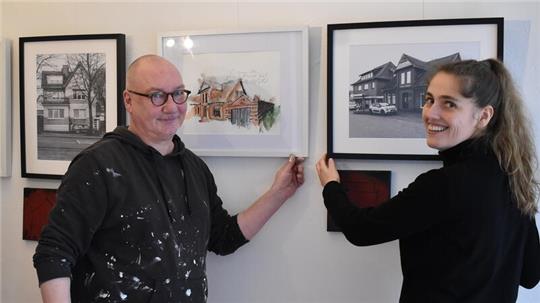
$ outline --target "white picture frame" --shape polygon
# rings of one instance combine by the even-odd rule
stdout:
[[[12,119],[11,80],[11,41],[4,38],[0,38],[0,177],[7,177],[11,176],[12,164]]]
[[[189,149],[201,156],[285,157],[291,154],[304,157],[308,155],[308,27],[294,27],[250,30],[242,31],[194,31],[160,33],[157,38],[158,54],[169,60],[181,71],[186,88],[192,91],[188,104],[188,114],[178,134]],[[240,108],[233,109],[233,102],[236,97],[245,99],[245,109],[249,105],[251,109],[244,110],[244,119],[240,114]],[[192,48],[184,48],[184,43],[192,43]],[[218,95],[211,93],[219,91]]]

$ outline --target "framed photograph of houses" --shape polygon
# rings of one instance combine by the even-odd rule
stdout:
[[[19,39],[20,77],[21,168],[22,177],[60,179],[66,171],[71,160],[81,151],[101,138],[105,132],[112,131],[116,126],[125,124],[125,111],[123,106],[122,91],[125,85],[125,34],[101,34],[95,35],[53,36],[37,37],[23,37]]]
[[[446,63],[470,59],[502,58],[503,50],[503,18],[480,18],[478,19],[457,19],[335,24],[329,24],[327,31],[328,54],[327,85],[327,151],[330,156],[336,158],[390,159],[417,160],[438,160],[437,151],[428,147],[425,142],[425,133],[421,115],[426,86],[426,80],[435,67]]]
[[[348,198],[354,205],[360,208],[375,207],[390,199],[391,171],[352,170],[338,170],[340,181],[344,187]],[[342,231],[334,222],[331,216],[327,214],[327,231],[332,232]]]
[[[184,122],[179,131],[179,135],[189,148],[199,155],[208,156],[286,157],[291,153],[306,157],[308,153],[308,38],[307,28],[279,28],[251,31],[236,31],[165,33],[158,36],[158,52],[178,67],[182,74],[185,85],[192,92],[188,100],[188,111]]]

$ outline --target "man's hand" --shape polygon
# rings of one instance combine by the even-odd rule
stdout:
[[[237,218],[239,227],[246,239],[251,239],[283,204],[287,199],[291,197],[304,182],[304,173],[303,158],[298,158],[293,155],[291,155],[286,163],[283,164],[276,172],[272,186],[247,209],[238,214]]]
[[[304,168],[303,164],[304,160],[303,158],[298,158],[293,155],[290,155],[288,161],[281,166],[276,173],[270,191],[280,196],[285,200],[291,197],[296,191],[304,182]]]

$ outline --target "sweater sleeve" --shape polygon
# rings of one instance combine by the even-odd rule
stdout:
[[[538,230],[536,224],[533,219],[529,225],[523,258],[523,262],[520,285],[526,288],[532,288],[536,286],[540,280],[540,246]]]
[[[327,183],[323,191],[324,202],[333,220],[342,230],[345,236],[352,244],[360,246],[374,245],[406,237],[412,234],[426,229],[442,219],[449,214],[450,208],[447,202],[447,186],[448,180],[440,170],[433,170],[419,176],[413,183],[389,200],[376,207],[359,208],[351,203],[342,185],[336,181]]]
[[[65,277],[71,277],[71,271],[77,260],[88,249],[93,236],[104,217],[107,209],[107,199],[106,188],[97,165],[88,155],[81,155],[74,160],[63,179],[57,193],[57,201],[49,216],[48,223],[42,232],[33,259],[34,266],[37,272],[39,283],[56,278]]]
[[[217,187],[211,173],[207,167],[205,166],[210,200],[211,224],[210,237],[208,245],[208,250],[220,255],[225,255],[230,254],[237,250],[240,247],[248,242],[241,231],[237,221],[237,215],[231,215],[223,207],[223,203],[217,192]]]

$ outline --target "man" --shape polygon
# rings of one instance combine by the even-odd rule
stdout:
[[[119,127],[76,157],[71,164],[58,191],[57,205],[50,214],[49,223],[42,233],[34,259],[44,302],[138,302],[205,302],[207,295],[205,264],[207,250],[220,254],[229,254],[252,238],[267,221],[304,181],[302,160],[292,156],[277,172],[272,187],[247,209],[236,216],[230,216],[222,206],[212,175],[204,162],[185,147],[176,133],[185,117],[189,92],[185,88],[179,71],[169,61],[154,55],[146,55],[136,60],[128,67],[126,89],[123,93],[125,106],[131,117],[129,128]]]

